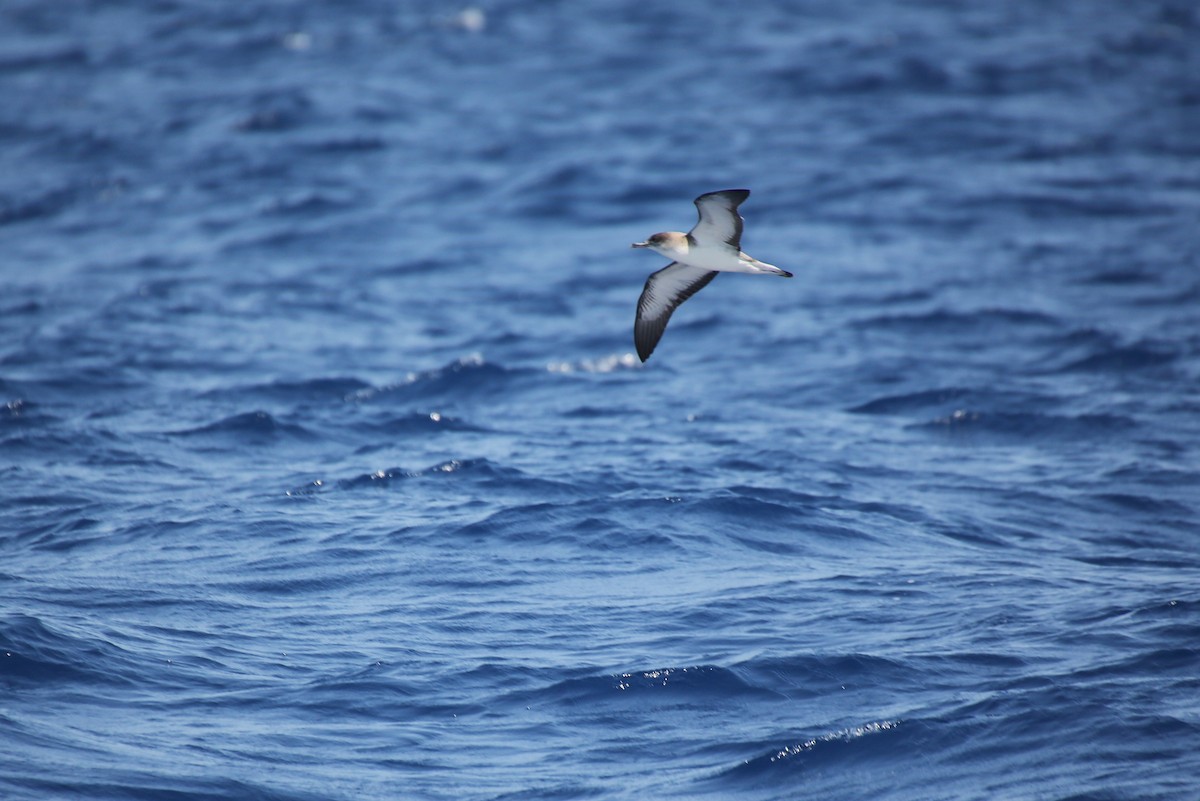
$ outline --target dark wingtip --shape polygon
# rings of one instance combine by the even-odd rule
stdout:
[[[736,199],[736,205],[745,201],[751,193],[749,189],[724,189],[705,193],[696,198],[696,202],[711,196],[722,195],[731,196]]]
[[[790,272],[786,271],[782,271],[781,277],[792,278],[794,277],[794,274]]]

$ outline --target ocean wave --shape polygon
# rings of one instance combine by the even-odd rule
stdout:
[[[980,391],[959,387],[944,388],[911,392],[895,395],[882,396],[850,408],[849,412],[861,414],[893,414],[925,411],[932,407],[943,407],[949,403],[957,403],[969,398],[978,398]]]
[[[1020,309],[989,308],[972,311],[961,311],[946,309],[936,309],[925,312],[879,315],[858,321],[855,325],[872,328],[905,329],[918,333],[927,332],[941,335],[949,331],[964,332],[978,330],[990,332],[1000,328],[1023,327],[1038,329],[1056,329],[1062,325],[1062,321],[1053,315]]]
[[[1158,217],[1172,213],[1172,206],[1165,203],[1149,202],[1144,198],[1131,198],[1128,192],[1113,191],[1106,193],[1097,189],[1086,193],[1046,190],[1017,193],[991,194],[960,199],[961,207],[994,213],[1007,210],[1018,212],[1024,217],[1051,217],[1061,219],[1073,217],[1101,219],[1119,217],[1123,218]]]
[[[876,686],[885,684],[894,687],[917,687],[926,675],[910,663],[873,654],[872,653],[806,653],[757,657],[736,665],[736,671],[757,686],[778,688],[789,697],[803,697],[820,696],[854,686]]]
[[[250,103],[255,107],[233,123],[234,130],[244,133],[273,133],[291,130],[300,126],[312,118],[314,104],[308,93],[299,89],[292,88],[275,91],[251,98]]]
[[[553,362],[546,366],[551,373],[571,373],[578,372],[603,374],[621,371],[642,369],[642,364],[633,353],[624,353],[620,354],[613,354],[597,359],[585,359],[573,362]]]
[[[1168,370],[1184,359],[1184,350],[1179,342],[1156,338],[1124,343],[1114,331],[1093,327],[1083,327],[1046,337],[1038,342],[1047,354],[1033,363],[1031,372],[1040,375],[1060,373],[1125,374],[1145,371],[1152,374],[1156,369]]]
[[[678,552],[683,550],[677,539],[679,533],[672,527],[647,528],[633,511],[606,500],[585,499],[575,500],[586,493],[586,487],[526,477],[518,485],[496,485],[496,492],[510,492],[517,487],[537,489],[548,503],[525,503],[500,509],[474,522],[454,526],[451,531],[454,537],[479,541],[505,540],[542,546],[556,545],[580,553],[597,552],[614,554],[612,558],[644,559],[663,551]]]
[[[342,136],[336,136],[318,139],[298,145],[300,149],[320,154],[349,154],[383,150],[387,148],[387,143],[382,137],[362,134],[349,134]]]
[[[0,57],[0,72],[17,72],[50,68],[55,69],[63,67],[79,67],[88,63],[88,52],[84,47],[75,45],[63,45],[27,49],[23,52],[13,50]]]
[[[0,431],[46,427],[63,421],[57,417],[42,410],[41,404],[28,401],[22,398],[15,398],[0,405]]]
[[[1060,369],[1067,372],[1126,372],[1161,367],[1179,360],[1180,354],[1177,348],[1164,342],[1146,343],[1108,347],[1063,365]]]
[[[978,411],[967,408],[958,408],[949,414],[925,422],[909,425],[908,429],[932,432],[947,432],[955,435],[990,436],[1002,438],[1051,440],[1055,441],[1086,440],[1100,436],[1110,437],[1114,435],[1130,432],[1137,428],[1137,423],[1133,418],[1115,414],[1089,414],[1065,415],[1030,412]]]
[[[329,801],[326,794],[297,788],[283,789],[254,781],[229,778],[203,778],[181,775],[177,767],[173,769],[144,765],[138,770],[123,768],[105,768],[96,771],[90,780],[56,778],[51,774],[9,778],[5,783],[15,791],[30,794],[26,797],[40,799],[72,796],[84,792],[94,798],[110,798],[131,801],[157,801],[164,798],[183,797],[196,801]],[[226,753],[214,746],[198,746],[195,751],[212,759],[225,757]],[[105,758],[110,766],[119,755],[95,748],[98,758]],[[173,776],[169,782],[163,779],[160,771],[171,770]],[[85,743],[71,743],[74,747],[84,749],[88,747]]]
[[[711,664],[648,669],[612,674],[579,675],[555,681],[547,685],[530,687],[513,693],[504,699],[505,704],[521,705],[590,706],[600,705],[611,706],[673,706],[706,701],[759,700],[777,700],[783,697],[774,691],[748,683],[735,670]]]
[[[50,627],[39,618],[17,613],[0,619],[0,681],[12,688],[46,687],[66,683],[76,683],[85,686],[111,686],[130,685],[132,678],[129,674],[130,659],[120,648],[98,637],[67,633]]]
[[[541,496],[558,497],[574,491],[571,485],[532,476],[516,468],[500,464],[485,458],[469,459],[450,459],[419,469],[396,467],[381,469],[334,481],[331,485],[323,479],[291,490],[286,494],[301,496],[334,488],[353,491],[369,488],[383,488],[402,487],[413,481],[448,480],[481,489],[488,489],[507,494],[517,494],[537,491]]]
[[[398,415],[389,413],[371,417],[354,423],[355,432],[360,434],[369,432],[386,436],[398,436],[427,433],[472,432],[478,433],[488,430],[482,427],[474,425],[462,419],[435,411],[426,413],[422,412],[412,412]]]
[[[871,721],[850,727],[791,740],[782,745],[767,747],[765,751],[719,773],[712,781],[744,788],[760,786],[762,782],[780,781],[780,773],[797,770],[812,771],[862,769],[868,764],[881,762],[894,765],[907,761],[904,754],[913,752],[925,736],[924,725],[887,719]]]
[[[283,402],[318,402],[337,401],[353,397],[358,393],[371,388],[368,383],[352,377],[332,377],[292,381],[280,380],[264,383],[213,389],[199,393],[199,397],[211,399],[232,399],[241,400],[252,398]]]
[[[494,474],[493,466],[485,459],[476,460],[448,460],[426,468],[413,470],[397,467],[377,470],[338,481],[337,486],[343,489],[356,489],[366,487],[384,487],[398,482],[425,477],[435,477],[455,473],[472,473],[477,470],[485,474]]]
[[[358,208],[362,200],[349,194],[311,190],[273,198],[263,205],[261,212],[264,216],[293,217],[313,217],[330,214],[346,209]]]
[[[166,432],[170,436],[190,439],[232,441],[237,444],[260,445],[291,439],[312,439],[315,435],[305,427],[295,424],[281,422],[272,415],[264,411],[256,411],[233,415],[203,426]]]
[[[79,186],[61,186],[56,188],[40,190],[31,190],[27,194],[0,196],[0,226],[12,225],[55,216],[64,211],[78,201],[84,192],[84,188]]]
[[[403,381],[380,387],[371,387],[352,393],[349,399],[358,402],[378,402],[395,399],[428,401],[432,399],[455,399],[500,393],[517,377],[529,374],[527,370],[509,368],[485,361],[481,355],[474,354],[453,361],[439,368],[409,373]]]

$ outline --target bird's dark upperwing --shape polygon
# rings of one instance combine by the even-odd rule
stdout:
[[[634,331],[634,338],[637,351],[642,363],[648,359],[661,337],[672,314],[676,308],[710,282],[717,275],[717,271],[709,271],[675,262],[654,273],[648,278],[638,302]]]
[[[727,244],[735,250],[740,250],[740,240],[743,229],[743,221],[737,210],[739,205],[747,199],[750,192],[744,189],[734,189],[708,193],[696,198],[694,202],[699,212],[699,221],[687,235],[700,245]]]

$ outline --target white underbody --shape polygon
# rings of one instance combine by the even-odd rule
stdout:
[[[707,271],[720,271],[759,274],[763,273],[778,274],[783,272],[780,268],[757,260],[745,253],[730,247],[716,246],[690,246],[685,242],[678,246],[663,247],[649,246],[657,253],[676,262]]]

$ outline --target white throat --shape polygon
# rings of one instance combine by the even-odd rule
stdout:
[[[663,245],[651,245],[650,248],[655,252],[669,259],[676,261],[686,261],[689,254],[690,250],[687,240],[685,239],[678,243],[674,243]]]

